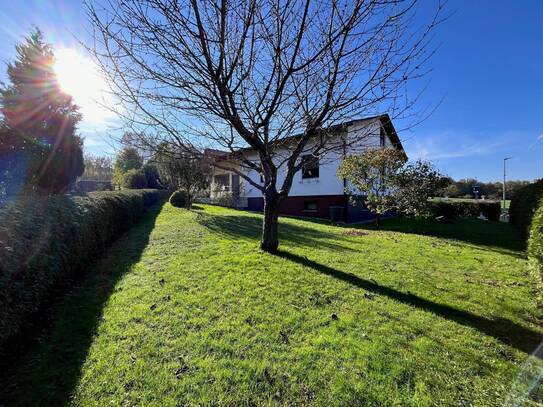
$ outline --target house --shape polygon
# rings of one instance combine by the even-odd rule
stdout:
[[[406,154],[388,114],[378,116],[345,122],[328,129],[330,149],[318,157],[301,154],[301,160],[305,162],[301,171],[296,174],[288,197],[281,202],[280,210],[283,215],[299,216],[340,220],[347,222],[358,222],[372,219],[373,215],[361,205],[349,202],[349,198],[345,193],[346,181],[338,178],[335,173],[342,160],[346,155],[358,153],[368,148],[385,147],[395,147]],[[257,183],[262,183],[260,173],[254,170],[242,169],[238,161],[231,159],[235,154],[214,150],[206,150],[207,154],[220,163],[220,168],[214,167],[210,190],[210,202],[226,203],[239,208],[254,211],[263,211],[263,198],[260,191],[233,171],[241,171]],[[281,139],[274,151],[274,161],[279,163],[296,141],[297,136]],[[236,152],[252,162],[259,162],[257,152],[248,148]],[[282,181],[282,169],[279,167],[278,186]]]

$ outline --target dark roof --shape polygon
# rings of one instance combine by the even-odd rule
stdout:
[[[381,123],[385,129],[390,138],[391,142],[395,148],[403,152],[407,159],[407,154],[406,154],[401,141],[395,129],[391,119],[388,114],[383,114],[377,117],[381,122]]]
[[[204,151],[204,155],[209,156],[221,157],[229,155],[231,153],[224,151],[210,148],[206,148]]]
[[[360,119],[355,119],[331,126],[325,129],[326,130],[336,131],[344,129],[354,124],[378,119],[389,136],[392,144],[395,148],[403,152],[407,158],[404,148],[394,127],[391,119],[388,114],[383,114]],[[232,153],[213,149],[205,149],[205,153],[219,157],[225,157],[229,155],[244,151],[252,150],[252,147],[245,147],[247,148],[242,148]],[[287,143],[303,136],[303,134],[296,134],[298,135],[289,136],[276,140],[270,144],[274,145]]]

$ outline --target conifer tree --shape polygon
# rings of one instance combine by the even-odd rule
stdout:
[[[5,187],[6,193],[17,193],[24,185],[38,191],[51,194],[63,193],[83,172],[84,166],[82,151],[83,142],[77,133],[77,125],[82,117],[71,96],[61,91],[54,70],[55,57],[51,45],[46,43],[41,32],[37,28],[21,43],[16,46],[16,59],[8,65],[7,72],[9,84],[0,86],[0,110],[3,116],[2,131],[0,137],[1,172],[11,174],[8,181],[10,185]]]

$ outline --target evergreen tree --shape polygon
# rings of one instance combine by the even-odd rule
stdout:
[[[123,180],[124,176],[128,171],[133,170],[140,170],[143,166],[143,158],[138,152],[136,148],[130,147],[124,147],[119,153],[115,159],[114,168],[113,182],[118,185],[123,184]]]
[[[142,168],[143,164],[143,159],[136,149],[132,147],[126,147],[117,155],[115,162],[115,172],[124,173],[130,170],[134,169],[138,169]]]
[[[76,133],[76,127],[82,117],[70,96],[62,92],[54,71],[55,57],[51,46],[44,41],[42,33],[37,28],[20,44],[16,46],[16,60],[8,64],[7,72],[10,84],[5,86],[0,86],[0,110],[3,116],[4,131],[0,132],[0,152],[2,164],[0,170],[18,174],[25,173],[24,177],[12,177],[14,181],[7,190],[14,194],[23,184],[42,192],[55,194],[64,192],[83,172],[84,168],[82,149],[83,141]]]

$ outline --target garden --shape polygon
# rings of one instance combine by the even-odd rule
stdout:
[[[370,226],[334,226],[326,222],[280,218],[281,248],[276,256],[258,250],[262,215],[200,204],[189,210],[158,203],[144,214],[142,221],[112,245],[104,256],[51,311],[53,321],[39,341],[5,373],[3,389],[7,392],[8,405],[158,405],[217,404],[224,405],[299,404],[332,405],[500,405],[522,401],[534,406],[543,397],[540,388],[531,389],[541,367],[540,359],[529,355],[538,347],[543,332],[538,304],[538,281],[522,251],[523,245],[510,225],[467,218],[450,225],[425,221],[394,219],[384,220],[379,231]]]
[[[0,406],[117,405],[361,405],[366,406],[501,405],[542,405],[542,369],[543,181],[517,183],[508,210],[510,223],[496,200],[434,198],[450,183],[429,161],[409,162],[397,135],[392,143],[350,155],[345,152],[337,172],[346,193],[375,215],[375,224],[336,224],[328,220],[279,217],[281,201],[288,197],[295,175],[331,147],[325,118],[357,104],[357,96],[341,102],[347,91],[335,85],[351,83],[350,73],[362,70],[357,61],[366,61],[381,46],[381,35],[368,43],[353,28],[365,29],[381,12],[357,7],[327,13],[283,5],[281,28],[304,21],[296,37],[273,40],[274,19],[253,18],[267,11],[257,2],[247,10],[223,9],[220,21],[246,25],[237,40],[225,40],[211,14],[197,24],[201,32],[221,35],[222,47],[251,40],[250,50],[272,50],[272,80],[283,82],[272,96],[255,58],[237,50],[231,68],[211,63],[213,51],[192,52],[203,36],[174,18],[176,31],[156,27],[154,17],[136,2],[125,2],[115,13],[119,30],[88,3],[87,12],[106,42],[115,38],[122,50],[102,57],[115,61],[111,75],[159,84],[170,76],[152,71],[162,63],[169,68],[170,32],[177,35],[196,80],[180,81],[184,103],[172,103],[170,97],[140,87],[123,95],[137,101],[133,116],[140,126],[151,112],[140,105],[140,95],[168,108],[170,120],[178,109],[213,123],[212,115],[224,120],[204,136],[231,151],[196,148],[198,135],[180,132],[175,124],[152,120],[148,123],[172,137],[127,128],[118,143],[123,146],[115,159],[84,154],[84,137],[77,131],[82,119],[79,105],[62,88],[54,70],[57,58],[37,27],[15,48],[16,58],[7,65],[7,81],[0,88]],[[264,214],[205,204],[197,200],[209,192],[212,168],[224,166],[227,156],[259,174],[260,184],[236,166],[227,167],[263,193]],[[346,67],[340,64],[341,56],[330,59],[336,65],[327,91],[299,92],[299,73],[330,71],[326,55],[338,45],[351,47]],[[239,105],[244,109],[257,105],[250,129],[238,115],[234,93],[225,77],[253,81],[248,88],[264,90],[260,104],[251,96]],[[316,95],[329,95],[312,120],[290,104],[287,92],[308,98],[298,105],[314,105]],[[401,14],[384,15],[381,23],[392,44],[402,32]],[[377,74],[377,84],[395,72],[402,79],[381,92],[395,94],[405,81],[400,68],[409,60],[399,54],[395,70]],[[134,36],[123,35],[124,15],[140,15],[140,43],[134,48]],[[137,55],[155,49],[162,36],[162,56],[148,66]],[[278,144],[296,142],[281,166],[274,162]],[[252,147],[261,161],[255,162],[240,154],[239,145]],[[289,135],[305,122],[302,135],[291,138],[273,128],[279,121]],[[282,52],[292,53],[292,65],[284,72]],[[378,107],[382,97],[376,94],[364,105]],[[327,37],[321,27],[334,27],[338,34]],[[364,132],[357,132],[357,142],[368,141]],[[317,37],[301,41],[305,31]],[[421,41],[432,30],[435,20],[422,35]],[[393,129],[388,115],[383,125]],[[425,56],[419,50],[412,61]],[[169,15],[169,6],[158,10]]]

